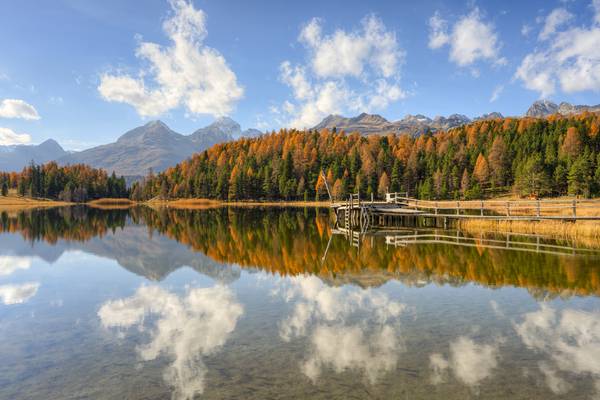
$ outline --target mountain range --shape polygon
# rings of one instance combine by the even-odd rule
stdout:
[[[472,119],[462,114],[453,114],[447,117],[437,116],[432,119],[424,115],[407,115],[403,119],[392,122],[379,115],[363,113],[355,117],[349,118],[338,115],[329,115],[312,129],[320,130],[324,128],[331,129],[341,129],[347,132],[358,132],[364,135],[395,133],[406,133],[414,135],[419,135],[429,131],[445,130],[463,125],[478,120],[504,118],[500,112],[492,112]],[[528,117],[544,117],[556,113],[566,115],[581,113],[586,111],[593,112],[600,112],[600,106],[574,105],[564,102],[557,104],[547,100],[538,100],[531,105],[524,115]]]
[[[146,175],[151,168],[154,172],[159,172],[184,160],[196,152],[200,152],[218,143],[230,141],[244,137],[255,137],[263,133],[255,129],[250,129],[243,131],[238,123],[229,118],[224,117],[205,127],[197,130],[189,135],[183,135],[172,130],[164,123],[160,121],[153,121],[129,131],[118,138],[116,142],[102,145],[78,152],[68,153],[53,140],[49,140],[39,145],[0,146],[0,171],[19,171],[32,160],[38,164],[53,160],[57,161],[61,165],[84,163],[96,168],[102,168],[110,172],[114,171],[118,175],[137,177]]]
[[[184,160],[194,153],[202,151],[216,144],[234,140],[244,137],[256,137],[262,134],[260,130],[252,129],[242,130],[240,125],[230,118],[224,117],[207,126],[199,129],[188,135],[183,135],[172,130],[162,121],[153,121],[131,130],[120,136],[116,142],[91,148],[80,152],[67,152],[55,141],[50,139],[38,145],[22,145],[0,146],[0,171],[19,171],[32,160],[38,164],[55,160],[61,165],[83,163],[128,177],[132,180],[145,175],[151,170],[159,172]],[[363,135],[395,133],[407,133],[413,135],[419,135],[429,131],[447,130],[476,120],[504,118],[501,113],[492,112],[472,119],[462,114],[453,114],[447,117],[439,116],[432,118],[419,114],[406,116],[400,120],[391,122],[379,115],[363,113],[355,117],[348,118],[338,115],[330,115],[311,129],[319,130],[325,128],[343,130],[347,132],[357,132]],[[524,115],[528,117],[544,117],[556,113],[566,115],[584,112],[600,112],[600,106],[574,105],[564,102],[557,104],[547,100],[538,100],[531,105]]]

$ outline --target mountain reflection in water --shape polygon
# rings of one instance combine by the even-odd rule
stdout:
[[[327,210],[308,209],[283,212],[275,209],[233,209],[223,208],[207,210],[155,209],[142,207],[120,210],[103,210],[81,207],[28,211],[12,215],[1,213],[0,231],[19,234],[29,242],[42,242],[34,246],[25,246],[13,237],[13,252],[18,255],[36,255],[48,261],[56,260],[64,251],[78,249],[97,255],[114,259],[124,268],[152,280],[161,280],[173,271],[183,266],[188,266],[221,282],[231,282],[239,277],[239,268],[221,268],[222,263],[266,271],[280,276],[315,275],[332,286],[351,283],[364,287],[379,286],[390,280],[398,280],[407,285],[444,284],[456,286],[471,282],[491,287],[512,286],[527,288],[533,296],[541,298],[548,296],[600,295],[600,271],[597,254],[592,251],[575,256],[535,251],[535,246],[525,246],[529,251],[514,251],[486,244],[505,241],[501,235],[490,234],[468,239],[470,246],[458,246],[448,240],[398,246],[390,245],[390,236],[361,236],[359,250],[341,235],[333,235]],[[436,235],[456,236],[457,232],[436,231]],[[544,240],[543,245],[570,245]],[[527,244],[529,239],[516,236],[517,240]]]

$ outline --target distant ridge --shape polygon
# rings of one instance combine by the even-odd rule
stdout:
[[[16,145],[0,146],[0,171],[11,172],[21,170],[32,161],[39,164],[58,159],[68,154],[54,139],[49,139],[38,145]]]
[[[544,117],[553,114],[569,115],[581,113],[587,111],[592,112],[596,112],[600,111],[600,105],[591,106],[585,105],[573,105],[566,102],[562,102],[558,105],[548,100],[539,100],[534,102],[527,111],[525,115],[531,117]]]
[[[358,132],[364,135],[394,133],[408,133],[414,135],[421,135],[429,130],[435,131],[448,129],[471,122],[469,118],[464,115],[458,114],[453,114],[447,117],[438,116],[433,119],[420,114],[414,115],[408,115],[399,121],[391,122],[379,115],[362,113],[356,117],[347,118],[337,115],[331,115],[312,128],[318,130],[325,128],[330,129],[334,128],[343,130],[347,132]],[[503,117],[498,113],[491,113],[495,119],[497,117]]]
[[[142,126],[132,129],[118,138],[116,142],[103,145],[61,157],[58,161],[61,164],[85,163],[93,167],[106,169],[109,173],[114,172],[118,175],[134,177],[145,176],[149,171],[160,172],[186,159],[196,152],[200,152],[218,143],[231,141],[244,136],[257,136],[263,132],[253,129],[242,131],[240,125],[232,119],[224,117],[205,127],[197,130],[189,135],[183,135],[172,130],[163,121],[152,121]]]
[[[445,130],[467,124],[473,121],[489,119],[505,118],[500,112],[491,112],[472,119],[462,114],[453,114],[447,117],[437,116],[432,119],[422,114],[412,115],[408,114],[402,119],[394,122],[390,121],[379,115],[363,113],[355,117],[348,118],[338,115],[329,115],[311,129],[319,130],[324,128],[331,129],[335,128],[349,132],[357,132],[363,135],[397,133],[406,133],[417,136],[429,131]],[[600,105],[591,106],[585,105],[573,105],[569,103],[562,102],[558,105],[548,100],[538,100],[531,105],[524,115],[528,117],[544,117],[557,113],[563,115],[579,114],[586,111],[593,112],[600,112]]]

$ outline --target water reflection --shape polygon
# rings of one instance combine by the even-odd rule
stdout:
[[[412,242],[391,235],[359,237],[359,249],[344,236],[332,235],[327,210],[222,209],[203,211],[139,208],[114,211],[87,210],[78,207],[1,215],[0,227],[0,398],[20,399],[77,397],[136,398],[233,398],[256,399],[278,397],[303,398],[417,398],[462,399],[479,394],[482,398],[589,398],[600,393],[600,270],[598,260],[591,253],[584,256],[517,251],[496,246],[503,238],[497,235],[469,238],[469,246],[458,246],[449,239]],[[541,240],[533,242],[534,247],[562,245]],[[531,240],[512,236],[511,242]]]
[[[370,383],[375,383],[381,375],[393,369],[396,365],[399,353],[402,349],[399,318],[407,309],[406,305],[392,300],[383,293],[355,288],[329,287],[315,276],[298,276],[287,280],[275,293],[294,305],[292,313],[280,323],[280,337],[287,342],[298,337],[308,336],[310,344],[307,358],[301,365],[301,371],[315,383],[325,367],[329,367],[338,373],[347,370],[362,371]]]
[[[131,297],[109,301],[102,305],[98,313],[104,327],[125,330],[135,327],[139,330],[146,330],[150,325],[149,342],[137,348],[139,355],[142,361],[156,360],[162,354],[173,360],[164,373],[164,379],[173,389],[173,399],[192,399],[196,395],[204,392],[204,379],[207,369],[202,358],[216,352],[223,346],[234,329],[244,309],[229,288],[219,285],[210,288],[198,288],[190,289],[185,296],[179,296],[157,286],[143,286]]]
[[[461,336],[450,343],[449,348],[450,357],[447,360],[441,353],[434,353],[430,355],[430,365],[433,371],[431,379],[432,383],[437,384],[446,382],[448,370],[451,370],[456,378],[467,386],[475,387],[480,384],[483,380],[491,376],[494,370],[498,365],[498,360],[500,356],[499,346],[503,339],[498,339],[491,343],[478,343],[472,338],[465,336]]]
[[[31,266],[31,258],[27,257],[22,257],[6,255],[0,255],[0,276],[6,276],[10,275],[19,270],[28,270]]]
[[[359,251],[341,236],[332,236],[327,210],[282,211],[273,209],[245,210],[234,209],[196,210],[153,209],[141,207],[128,210],[105,211],[90,209],[66,208],[25,212],[10,216],[5,214],[0,221],[0,231],[18,233],[34,245],[21,247],[12,254],[33,255],[50,258],[68,249],[77,249],[117,260],[124,268],[153,280],[161,280],[177,268],[189,266],[224,283],[231,282],[239,277],[239,270],[222,268],[221,264],[234,264],[246,268],[257,268],[280,276],[315,275],[332,285],[353,284],[362,287],[377,287],[390,280],[398,280],[409,286],[422,286],[430,283],[457,286],[472,282],[491,287],[514,286],[527,288],[533,296],[539,299],[580,295],[600,295],[600,270],[597,256],[574,256],[524,252],[480,245],[481,237],[473,239],[473,247],[458,246],[452,243],[435,243],[406,244],[396,247],[385,243],[386,237],[362,237]],[[485,240],[501,241],[501,235],[493,234]],[[544,241],[544,246],[552,246],[552,242]],[[53,245],[44,247],[39,241]],[[512,236],[511,241],[522,240]]]
[[[40,286],[40,284],[36,282],[27,282],[29,283],[16,284],[12,284],[0,285],[0,299],[4,305],[8,305],[21,304],[26,302],[35,296]]]
[[[514,324],[515,330],[526,346],[548,358],[539,363],[539,368],[544,377],[549,388],[556,394],[562,394],[568,392],[572,387],[561,374],[566,373],[588,375],[596,380],[596,385],[600,395],[600,312],[586,312],[572,309],[556,310],[550,306],[542,305],[541,310],[525,314],[522,321]]]

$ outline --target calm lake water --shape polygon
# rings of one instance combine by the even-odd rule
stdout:
[[[463,399],[467,398],[554,399],[599,399],[600,395],[600,258],[595,251],[570,249],[571,244],[519,236],[483,235],[467,239],[459,231],[400,231],[361,236],[351,240],[341,232],[333,235],[328,210],[228,209],[188,211],[140,209],[103,211],[81,207],[0,215],[0,399],[266,399],[271,398],[364,399]],[[403,239],[423,234],[416,244]]]

